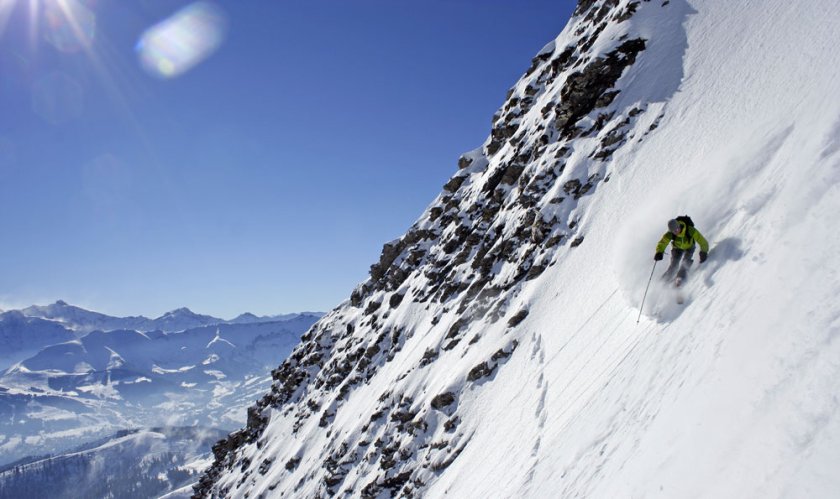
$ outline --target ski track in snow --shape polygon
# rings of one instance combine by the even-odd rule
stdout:
[[[532,463],[529,469],[525,475],[523,486],[523,494],[528,496],[528,487],[534,477],[539,461],[539,454],[542,443],[543,433],[548,416],[546,409],[546,401],[549,391],[549,384],[545,377],[545,351],[543,347],[541,334],[535,332],[532,338],[533,346],[531,358],[538,366],[535,374],[538,374],[536,384],[536,388],[539,393],[539,397],[536,407],[534,416],[538,430],[532,449],[531,455]]]

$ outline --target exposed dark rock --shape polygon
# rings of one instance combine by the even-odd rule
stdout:
[[[601,143],[602,147],[606,148],[616,144],[622,143],[625,140],[626,134],[616,130],[613,130],[606,136],[602,139]]]
[[[543,241],[545,237],[550,231],[554,222],[554,220],[550,223],[545,222],[542,216],[537,216],[531,225],[530,230],[530,241],[535,244],[539,244]]]
[[[502,167],[499,167],[492,173],[482,188],[482,192],[487,193],[492,193],[500,183],[506,172],[506,169]]]
[[[515,327],[527,317],[528,317],[528,309],[522,309],[513,316],[508,322],[508,327]]]
[[[267,473],[270,468],[273,461],[272,459],[264,459],[261,464],[258,471],[260,475],[264,475]]]
[[[364,299],[369,291],[365,286],[358,286],[351,294],[350,300],[352,306],[356,307],[360,307],[363,303]]]
[[[488,145],[487,150],[488,155],[493,155],[500,149],[503,144],[515,134],[519,127],[518,123],[504,123],[491,129],[491,143]]]
[[[596,119],[591,129],[586,132],[586,136],[587,135],[595,131],[601,130],[606,124],[615,115],[615,111],[610,113],[600,113]]]
[[[501,349],[494,353],[491,358],[492,361],[497,362],[509,358],[518,346],[518,342],[513,340],[510,350]]]
[[[617,90],[613,91],[608,91],[601,95],[595,103],[595,108],[600,108],[608,106],[613,102],[620,92],[620,91]]]
[[[366,308],[364,313],[365,315],[369,315],[373,314],[376,310],[378,310],[381,305],[381,302],[379,302],[371,300]]]
[[[604,161],[610,158],[616,149],[602,149],[594,153],[592,157],[597,160]]]
[[[540,54],[533,58],[531,62],[531,66],[529,68],[526,72],[526,76],[531,75],[537,68],[551,57],[551,52],[546,52],[541,54]]]
[[[444,430],[448,432],[453,432],[461,422],[459,417],[457,416],[456,416],[451,418],[444,423]]]
[[[375,281],[377,281],[382,278],[387,270],[402,251],[404,249],[401,244],[401,240],[395,243],[386,243],[383,247],[379,262],[371,266],[370,271],[371,278]]]
[[[446,407],[450,406],[451,404],[455,402],[455,398],[454,394],[450,392],[445,392],[447,393],[440,394],[433,398],[431,402],[432,407],[437,410],[441,410]]]
[[[572,46],[568,46],[552,61],[549,67],[550,72],[548,76],[555,77],[560,73],[575,63],[577,59],[574,55],[576,51],[576,48]]]
[[[391,309],[398,307],[404,298],[404,294],[401,294],[395,293],[393,294],[392,294],[389,300],[389,305]]]
[[[261,414],[261,409],[257,406],[250,406],[247,411],[247,421],[246,428],[253,429],[262,429],[266,426],[268,421],[268,417]]]
[[[576,8],[573,15],[578,16],[584,13],[591,8],[591,7],[597,0],[579,0]]]
[[[415,418],[417,414],[406,410],[404,411],[397,411],[391,414],[391,421],[398,422],[403,424],[407,423],[411,421]]]
[[[443,245],[442,249],[445,254],[451,254],[457,250],[460,246],[461,242],[456,238],[452,238],[447,240],[445,244]]]
[[[593,9],[590,14],[594,13],[592,20],[593,23],[599,23],[603,21],[615,7],[617,7],[619,3],[619,0],[603,0],[602,6],[598,9]]]
[[[428,446],[432,449],[437,450],[443,449],[449,446],[450,442],[445,440],[437,442],[432,443]]]
[[[325,428],[329,426],[333,419],[336,413],[329,411],[324,411],[321,416],[319,421],[319,425],[321,428]]]
[[[563,240],[565,236],[563,235],[557,235],[548,239],[545,243],[545,247],[547,248],[551,248],[556,246]]]
[[[569,195],[574,195],[576,199],[579,192],[580,192],[581,184],[580,180],[576,179],[573,179],[566,182],[563,187],[564,192]]]
[[[409,480],[411,476],[412,472],[410,471],[405,471],[392,476],[386,478],[382,483],[382,487],[393,491],[397,491],[403,487]]]
[[[608,23],[601,23],[591,35],[587,38],[583,39],[578,42],[579,50],[584,53],[589,51],[589,50],[594,44],[597,40],[600,35],[605,28]]]
[[[512,109],[519,106],[520,100],[518,97],[513,97],[508,99],[508,101],[504,107],[504,112],[508,112]],[[511,89],[511,93],[513,90],[515,89]]]
[[[297,468],[301,461],[301,457],[293,457],[288,460],[285,464],[285,469],[292,471]]]
[[[574,248],[583,243],[584,237],[578,237],[571,242],[570,246],[573,248]]]
[[[629,20],[633,16],[637,10],[640,2],[636,1],[629,4],[625,10],[621,14],[616,17],[616,21],[619,23]]]
[[[578,199],[589,192],[594,186],[601,176],[597,173],[590,176],[585,184],[582,184],[580,180],[574,179],[566,182],[563,187],[564,191],[575,199]],[[574,228],[574,225],[570,224],[570,228]]]
[[[607,90],[612,87],[620,77],[626,67],[633,64],[638,53],[645,49],[645,39],[638,38],[624,42],[604,57],[596,59],[582,70],[569,76],[561,92],[561,102],[555,110],[555,125],[558,130],[564,131],[566,137],[570,137],[573,133],[572,129],[575,123],[594,109]]]
[[[438,351],[433,349],[429,349],[425,351],[425,352],[420,362],[421,367],[431,364],[438,356]]]
[[[457,191],[466,179],[466,177],[460,176],[453,176],[443,187],[444,191],[453,192]]]
[[[439,472],[449,467],[457,458],[463,451],[465,447],[461,446],[453,451],[449,456],[449,457],[442,462],[436,464],[431,467],[432,471]]]
[[[525,165],[515,164],[511,164],[505,169],[502,177],[499,184],[506,185],[513,185],[525,169]]]
[[[494,369],[489,366],[487,362],[483,362],[476,366],[468,372],[467,381],[475,381],[482,378],[487,377],[491,375]]]
[[[450,339],[456,337],[460,332],[462,328],[465,324],[465,322],[459,319],[454,322],[447,333],[445,337],[446,339]]]

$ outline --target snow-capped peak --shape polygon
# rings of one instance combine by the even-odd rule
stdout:
[[[187,317],[191,318],[199,316],[186,307],[182,307],[177,309],[170,311],[162,315],[159,319],[171,318],[176,317]]]

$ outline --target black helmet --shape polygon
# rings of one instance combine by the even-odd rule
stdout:
[[[675,234],[678,234],[681,230],[681,225],[676,219],[672,219],[668,222],[667,226],[669,231]]]

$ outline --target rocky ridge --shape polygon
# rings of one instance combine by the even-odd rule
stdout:
[[[286,362],[273,371],[274,383],[270,392],[248,410],[248,425],[213,446],[215,462],[195,488],[195,497],[243,495],[267,474],[274,480],[267,490],[296,490],[316,482],[319,497],[356,495],[373,498],[384,492],[403,497],[421,496],[425,486],[453,463],[470,442],[471,428],[459,417],[459,406],[472,390],[489,383],[520,346],[518,326],[529,311],[510,307],[525,282],[535,279],[571,251],[585,251],[585,207],[591,197],[608,187],[614,154],[653,131],[661,117],[662,104],[622,99],[621,80],[631,74],[650,41],[635,28],[632,18],[645,9],[669,9],[669,1],[581,0],[567,28],[538,54],[493,118],[490,136],[482,147],[460,157],[457,173],[445,184],[440,195],[402,238],[385,244],[379,261],[370,267],[370,277],[353,291],[351,298],[312,327]],[[286,439],[318,434],[321,444],[278,453],[265,433],[268,426],[281,428]],[[447,382],[437,384],[433,366],[445,366],[446,356],[476,358],[470,371],[447,373]],[[361,419],[341,412],[350,399],[375,400]],[[426,369],[429,387],[446,385],[437,391],[403,382],[409,373]],[[390,391],[370,394],[370,381],[379,375],[392,379]],[[478,320],[502,325],[495,334],[474,326]],[[495,352],[484,359],[479,352]]]

